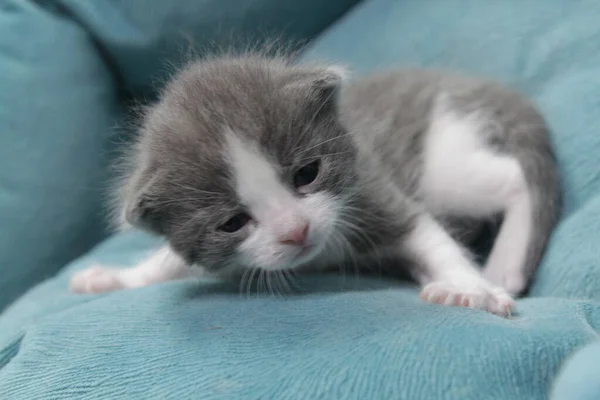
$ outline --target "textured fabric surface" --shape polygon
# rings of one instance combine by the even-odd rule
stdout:
[[[416,287],[378,279],[321,277],[301,282],[305,293],[284,298],[239,294],[237,287],[213,282],[173,282],[136,290],[97,296],[77,296],[66,293],[69,274],[92,263],[132,263],[144,256],[155,241],[135,233],[113,237],[65,270],[62,274],[34,288],[0,317],[0,398],[13,399],[177,399],[188,398],[225,399],[418,399],[543,399],[562,359],[574,349],[596,337],[600,318],[600,306],[589,301],[551,298],[519,300],[517,317],[508,321],[483,312],[427,305],[419,301]]]
[[[104,237],[105,196],[108,174],[105,166],[115,152],[114,147],[124,140],[115,126],[121,125],[120,104],[125,95],[150,96],[148,88],[168,71],[167,59],[174,65],[183,60],[192,46],[199,51],[210,45],[227,45],[234,36],[241,39],[232,44],[246,45],[258,37],[277,35],[294,40],[307,40],[323,29],[359,0],[316,1],[244,0],[187,0],[173,1],[151,0],[38,1],[2,0],[0,6],[0,174],[0,310],[35,282],[53,275],[61,267]]]
[[[600,47],[600,4],[596,1],[554,0],[507,0],[503,1],[451,0],[406,1],[373,0],[364,2],[318,41],[306,56],[342,60],[360,73],[392,64],[451,67],[496,77],[529,93],[549,119],[564,175],[566,195],[566,211],[528,299],[518,300],[518,316],[505,320],[483,312],[421,304],[414,286],[385,280],[347,277],[321,277],[301,282],[306,293],[285,298],[238,295],[237,288],[213,282],[172,282],[142,289],[97,296],[75,296],[66,292],[69,274],[92,263],[131,264],[142,258],[155,241],[135,233],[113,237],[50,280],[34,288],[0,316],[0,398],[20,399],[187,398],[220,399],[381,399],[546,400],[564,360],[576,350],[597,339],[600,326],[600,258],[597,247],[600,225],[599,135]],[[594,377],[583,374],[598,366],[598,357],[575,358],[565,367],[555,387],[555,399],[586,400],[568,396],[569,384],[595,394]]]
[[[596,341],[578,351],[566,362],[555,383],[552,392],[551,400],[595,400],[599,398],[600,394],[600,342]]]
[[[301,1],[285,0],[184,0],[172,1],[150,0],[105,0],[88,2],[77,0],[52,0],[60,5],[70,17],[80,22],[98,42],[123,88],[136,93],[145,92],[173,68],[169,64],[177,64],[193,54],[198,55],[221,48],[255,46],[259,41],[281,38],[285,42],[307,42],[361,0],[305,0]]]
[[[0,292],[0,310],[35,282],[51,276],[66,263],[102,238],[102,185],[97,184],[104,179],[103,167],[108,144],[106,139],[116,119],[117,95],[111,74],[87,34],[76,22],[63,18],[52,10],[39,7],[34,1],[4,0],[0,2]]]

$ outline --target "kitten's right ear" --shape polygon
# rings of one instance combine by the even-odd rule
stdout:
[[[133,184],[130,183],[122,189],[122,206],[121,219],[123,223],[160,235],[165,235],[166,223],[164,208],[159,206],[159,200],[155,193],[158,177],[155,175],[147,177],[138,176],[138,181]]]

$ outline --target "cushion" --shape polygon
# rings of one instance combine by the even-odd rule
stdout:
[[[299,294],[285,297],[242,293],[237,286],[213,281],[179,281],[104,295],[77,296],[67,292],[68,279],[73,272],[97,262],[108,265],[136,263],[161,242],[134,231],[112,237],[66,268],[61,274],[35,287],[0,316],[0,399],[135,399],[139,398],[276,399],[461,399],[544,399],[561,361],[573,350],[596,338],[600,307],[591,301],[540,297],[518,301],[518,316],[506,320],[481,311],[422,304],[415,286],[382,279],[324,276],[302,280],[296,284],[304,289]]]
[[[600,52],[595,38],[600,34],[600,3],[568,0],[483,2],[476,0],[371,0],[362,3],[328,31],[305,54],[306,59],[323,58],[346,63],[360,74],[394,64],[449,67],[494,77],[529,93],[549,119],[564,177],[566,209],[528,298],[518,301],[516,316],[507,320],[480,311],[423,304],[418,298],[418,289],[407,283],[349,275],[304,278],[301,293],[283,297],[240,293],[239,288],[213,281],[178,281],[112,294],[76,296],[67,292],[68,276],[93,262],[127,265],[140,261],[159,241],[135,232],[113,236],[49,280],[31,290],[0,317],[0,398],[18,399],[175,398],[240,399],[248,398],[399,399],[516,400],[547,399],[563,363],[574,351],[597,338],[600,323],[600,260],[596,249],[600,233],[600,165],[595,158],[600,148],[597,93],[600,89]],[[586,368],[599,368],[592,356]],[[555,387],[559,397],[560,378]],[[573,377],[586,370],[576,369]]]
[[[92,37],[97,38],[102,51],[109,60],[115,74],[119,77],[122,88],[137,94],[146,93],[176,66],[191,55],[200,56],[207,52],[230,47],[252,47],[261,42],[275,42],[301,44],[313,37],[361,0],[329,0],[325,2],[318,0],[291,1],[271,0],[188,0],[174,2],[155,0],[106,0],[87,2],[76,0],[58,0],[74,20],[80,21]]]
[[[74,21],[57,14],[57,10],[40,7],[39,2],[8,0],[0,4],[0,181],[0,310],[34,283],[51,276],[66,263],[103,238],[102,221],[104,211],[102,182],[105,178],[105,158],[118,107],[118,97],[114,79],[88,34]]]
[[[0,310],[34,283],[53,275],[60,267],[105,237],[106,192],[109,175],[106,166],[123,140],[120,130],[123,98],[132,94],[150,96],[149,87],[172,69],[166,62],[177,65],[193,47],[198,52],[209,46],[247,45],[256,41],[253,37],[283,36],[288,40],[300,41],[310,39],[359,0],[283,2],[276,0],[212,0],[196,1],[122,0],[25,2],[17,0],[7,0],[0,3],[0,145],[0,275]],[[233,32],[244,38],[231,44]]]
[[[597,399],[600,393],[600,370],[598,360],[600,360],[600,341],[595,341],[574,353],[574,355],[570,357],[563,367],[555,383],[552,391],[551,400],[593,400]]]

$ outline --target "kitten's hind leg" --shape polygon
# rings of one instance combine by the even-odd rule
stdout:
[[[101,266],[94,266],[78,272],[73,275],[70,282],[70,288],[73,292],[80,293],[99,293],[131,288],[147,286],[155,283],[178,279],[182,279],[194,276],[199,273],[190,267],[167,246],[165,246],[137,265],[130,268],[113,268]]]
[[[527,269],[527,251],[531,240],[533,219],[531,199],[527,184],[520,168],[512,180],[513,188],[505,198],[506,202],[503,221],[485,266],[483,274],[490,282],[503,287],[509,292],[514,295],[521,293],[527,285],[529,276]]]
[[[512,155],[491,149],[485,140],[486,131],[492,132],[498,130],[486,118],[463,116],[453,113],[447,105],[436,113],[425,141],[425,161],[421,185],[425,195],[427,207],[439,214],[466,216],[481,219],[502,215],[504,219],[484,271],[484,277],[514,294],[520,293],[526,286],[536,266],[554,221],[557,208],[555,198],[558,184],[555,180],[555,169],[550,154],[545,152],[543,143],[538,143],[528,135],[523,146],[517,147]],[[529,175],[544,181],[532,186],[527,183],[524,165],[528,166]],[[518,138],[521,133],[515,132],[513,136]],[[530,130],[529,125],[521,129]]]
[[[423,286],[421,294],[422,299],[429,302],[452,306],[461,306],[486,310],[492,313],[504,316],[510,315],[514,305],[513,299],[500,287],[496,287],[483,278],[475,265],[468,257],[465,250],[453,239],[435,219],[427,214],[423,213],[417,217],[413,228],[403,242],[403,253],[415,262],[416,267],[415,276]]]

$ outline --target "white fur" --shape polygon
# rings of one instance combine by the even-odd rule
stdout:
[[[483,218],[490,217],[500,213],[505,213],[505,219],[495,243],[485,271],[486,276],[494,283],[502,286],[511,292],[516,293],[522,290],[526,282],[524,271],[527,247],[531,233],[531,203],[527,185],[520,163],[512,157],[493,153],[483,142],[479,133],[481,117],[477,115],[461,119],[451,112],[450,113],[441,101],[433,114],[431,126],[425,140],[425,149],[424,172],[422,177],[421,186],[427,206],[435,214],[448,212],[455,214]]]
[[[483,309],[499,315],[509,315],[514,304],[510,296],[500,288],[495,288],[482,277],[460,247],[434,219],[427,214],[423,214],[417,220],[414,228],[404,243],[404,249],[418,264],[417,278],[423,286],[421,294],[422,299],[426,301],[445,305],[460,306]]]
[[[139,264],[131,268],[114,268],[99,266],[93,266],[74,274],[70,283],[71,290],[78,293],[98,293],[130,288],[143,287],[155,283],[178,279],[203,276],[204,272],[201,268],[191,268],[183,262],[183,260],[172,251],[169,246],[164,246]]]
[[[511,293],[515,294],[519,293],[525,288],[527,281],[524,271],[527,250],[526,245],[530,239],[532,229],[531,206],[530,197],[525,187],[522,192],[516,195],[507,208],[501,229],[496,239],[490,255],[484,268],[484,276],[493,283],[501,286]]]
[[[307,261],[322,249],[322,245],[331,231],[336,215],[335,200],[322,193],[311,194],[301,198],[294,194],[282,181],[273,165],[259,150],[244,142],[236,134],[226,133],[228,157],[235,175],[236,189],[241,201],[249,210],[255,220],[249,236],[239,247],[243,264],[259,267],[268,270],[294,268]],[[282,244],[281,241],[308,224],[308,234],[306,244],[313,248],[308,252],[300,246]]]
[[[293,196],[282,184],[275,169],[263,154],[250,144],[242,142],[240,138],[232,133],[226,134],[228,145],[228,155],[233,168],[236,184],[236,191],[241,201],[251,212],[252,216],[261,222],[268,223],[273,235],[278,236],[285,236],[287,232],[295,229],[299,225],[307,224],[307,216]]]

